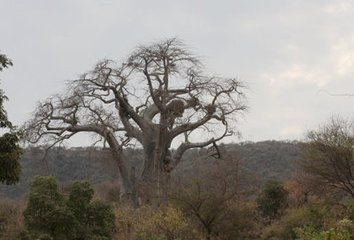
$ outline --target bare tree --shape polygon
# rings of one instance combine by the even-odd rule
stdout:
[[[222,239],[238,239],[240,232],[244,232],[251,228],[249,218],[240,215],[242,211],[235,212],[234,210],[240,210],[240,206],[247,200],[254,195],[258,188],[255,184],[255,176],[249,172],[243,166],[239,157],[223,151],[222,158],[216,159],[210,157],[206,159],[199,156],[192,161],[197,165],[190,171],[188,175],[178,174],[183,178],[175,178],[173,182],[174,187],[170,191],[170,198],[174,204],[180,208],[186,215],[191,217],[200,227],[203,231],[206,239]],[[236,234],[233,236],[221,237],[227,228],[226,234]],[[200,165],[201,161],[206,161],[208,162]],[[207,164],[212,166],[205,170]],[[176,170],[181,172],[181,169]]]
[[[308,133],[308,142],[305,144],[303,149],[304,155],[300,163],[305,172],[316,178],[312,179],[318,183],[316,184],[328,186],[334,189],[340,190],[354,197],[354,161],[353,157],[354,135],[354,126],[352,122],[341,119],[336,119],[332,118],[330,122],[320,128],[316,131],[312,131]]]
[[[178,165],[183,155],[188,149],[205,147],[214,143],[233,133],[233,123],[237,114],[245,110],[241,84],[238,80],[219,77],[209,77],[204,74],[202,64],[185,46],[181,41],[174,38],[147,46],[139,46],[121,65],[109,60],[104,60],[98,63],[92,71],[84,74],[78,79],[69,83],[67,94],[54,96],[39,104],[31,120],[25,125],[27,139],[33,143],[52,141],[53,144],[59,143],[81,132],[89,132],[98,135],[103,142],[108,144],[116,160],[122,180],[124,193],[130,196],[134,191],[134,178],[129,161],[129,157],[124,155],[122,150],[126,147],[128,143],[134,141],[144,149],[144,161],[143,168],[135,174],[138,181],[147,181],[163,185],[169,173]],[[177,146],[176,150],[171,152],[171,146]]]

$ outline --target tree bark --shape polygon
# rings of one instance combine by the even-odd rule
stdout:
[[[165,166],[165,156],[168,149],[168,142],[163,138],[161,138],[161,128],[156,131],[151,132],[144,140],[144,164],[139,186],[141,187],[144,193],[142,197],[143,202],[156,202],[159,204],[166,200],[166,193],[170,175]]]
[[[131,167],[123,153],[122,149],[112,132],[108,132],[106,135],[106,139],[110,147],[113,156],[117,164],[120,175],[121,183],[122,183],[121,187],[120,196],[122,202],[125,202],[133,205],[137,205],[137,200],[135,182],[135,169]]]

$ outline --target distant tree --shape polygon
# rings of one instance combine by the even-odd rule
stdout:
[[[22,239],[37,239],[41,236],[46,236],[50,239],[71,240],[110,239],[115,226],[114,224],[115,218],[113,212],[109,206],[99,202],[91,202],[93,195],[93,191],[89,184],[84,182],[78,182],[73,185],[68,200],[59,192],[57,183],[53,177],[36,177],[30,185],[30,193],[27,207],[24,212],[25,222],[27,233],[22,234]]]
[[[257,201],[258,207],[264,216],[269,217],[272,219],[274,219],[281,215],[282,211],[287,205],[287,201],[288,193],[281,182],[275,179],[268,179],[265,183],[263,188],[260,194],[257,198]]]
[[[78,80],[71,82],[66,95],[58,95],[40,103],[32,119],[26,125],[28,140],[36,144],[41,140],[55,144],[63,141],[78,133],[84,132],[93,133],[109,146],[116,160],[119,170],[123,185],[122,193],[126,196],[134,196],[136,182],[150,182],[159,197],[167,182],[171,171],[179,164],[185,152],[190,149],[206,147],[213,144],[234,132],[235,117],[245,109],[241,82],[234,78],[210,77],[203,72],[202,63],[178,40],[174,38],[147,46],[141,46],[119,65],[110,60],[100,61],[93,70],[82,75]],[[144,149],[144,161],[142,170],[133,171],[129,158],[125,156],[122,151],[132,140]],[[171,151],[172,142],[177,146],[176,151]]]
[[[340,119],[331,118],[330,122],[315,131],[310,131],[308,134],[308,140],[303,149],[304,154],[300,164],[305,172],[315,177],[318,185],[325,185],[334,189],[336,189],[348,194],[352,197],[354,197],[354,161],[353,157],[354,135],[354,127],[353,122]]]
[[[0,128],[8,130],[9,131],[0,137],[0,183],[11,184],[18,183],[21,169],[19,159],[22,153],[22,150],[19,146],[19,136],[11,122],[8,119],[7,113],[4,108],[4,102],[9,99],[0,88]],[[12,62],[5,54],[0,54],[0,73],[5,68],[12,66]]]

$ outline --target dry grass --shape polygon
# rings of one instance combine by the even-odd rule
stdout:
[[[25,208],[25,201],[21,200],[20,201],[0,200],[0,239],[5,240],[11,240],[16,239],[16,236],[23,230],[24,226],[23,221],[23,217],[22,213]]]
[[[95,192],[94,199],[108,203],[111,202],[119,202],[120,190],[120,186],[119,181],[106,181],[101,183],[93,185],[93,187]]]

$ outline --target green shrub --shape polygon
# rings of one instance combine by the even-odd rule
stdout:
[[[30,183],[30,192],[27,207],[24,212],[24,218],[26,227],[32,235],[36,235],[47,234],[55,239],[70,239],[74,232],[73,226],[74,218],[72,212],[67,208],[64,197],[59,192],[57,183],[53,177],[37,177]]]
[[[264,216],[269,217],[273,219],[280,216],[287,205],[287,201],[288,193],[285,189],[283,185],[280,181],[274,179],[270,179],[268,180],[267,180],[260,194],[257,199],[258,206],[260,210]]]
[[[320,232],[308,227],[296,229],[295,231],[297,236],[297,239],[302,240],[350,240],[354,239],[354,225],[353,221],[347,219],[343,219],[337,223],[335,227],[332,228],[327,231],[322,231]]]
[[[94,192],[90,185],[85,182],[78,182],[73,184],[68,199],[59,192],[57,183],[53,177],[36,177],[30,185],[30,193],[27,207],[24,212],[25,222],[27,233],[23,232],[20,239],[51,239],[55,240],[87,239],[110,239],[115,227],[114,223],[115,219],[113,212],[109,206],[99,202],[91,202]]]

